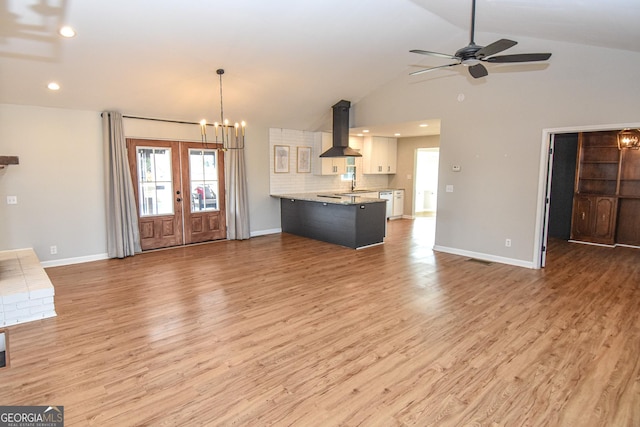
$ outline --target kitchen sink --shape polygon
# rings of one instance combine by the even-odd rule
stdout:
[[[375,194],[377,198],[377,196],[378,192],[369,190],[356,190],[352,192],[338,193],[338,195],[345,196],[359,196],[363,194],[371,195]]]

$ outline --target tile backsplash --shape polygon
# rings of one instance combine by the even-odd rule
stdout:
[[[340,176],[328,175],[316,175],[317,171],[313,170],[316,166],[315,162],[311,160],[311,171],[307,173],[301,173],[297,171],[297,157],[298,147],[306,147],[311,148],[311,158],[315,160],[321,153],[314,148],[314,132],[298,130],[275,128],[270,128],[269,132],[270,158],[270,194],[279,194],[333,191],[350,191],[351,181],[342,181]],[[379,188],[388,187],[388,175],[363,175],[361,167],[356,169],[356,176],[357,188]],[[288,172],[282,173],[275,173],[275,145],[289,147]]]

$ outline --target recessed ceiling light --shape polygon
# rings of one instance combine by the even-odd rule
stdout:
[[[401,134],[399,133],[395,133],[394,136],[401,136]]]
[[[369,130],[367,129],[365,129],[361,132],[365,133],[369,133]]]
[[[55,82],[52,82],[48,84],[47,88],[53,91],[56,91],[60,89],[60,85],[59,84]]]
[[[422,123],[424,124],[420,124],[419,127],[427,127],[430,125],[426,124]]]
[[[67,38],[71,38],[75,36],[76,34],[75,30],[72,27],[68,26],[64,26],[60,28],[59,33],[62,36]]]
[[[358,137],[362,137],[364,135],[362,133],[358,133],[357,135]]]

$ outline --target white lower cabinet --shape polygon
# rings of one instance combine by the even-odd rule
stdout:
[[[392,216],[395,218],[399,218],[403,216],[404,204],[404,190],[393,190],[393,205]]]

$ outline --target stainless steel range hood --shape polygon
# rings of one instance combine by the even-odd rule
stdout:
[[[320,155],[320,157],[361,157],[362,155],[357,151],[350,148],[348,144],[349,140],[349,117],[350,101],[342,100],[332,106],[333,112],[333,144],[331,148]]]

